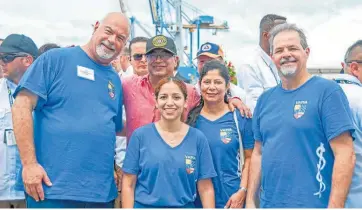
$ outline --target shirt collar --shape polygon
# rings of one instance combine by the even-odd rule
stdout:
[[[14,93],[18,85],[17,85],[11,81],[7,79],[6,80],[7,86],[9,87],[12,94]]]
[[[347,74],[340,74],[336,75],[333,79],[339,83],[349,83],[356,84],[360,86],[362,86],[362,83],[355,77],[351,75]]]
[[[258,45],[257,48],[257,50],[259,54],[268,66],[272,65],[273,62],[270,56]]]

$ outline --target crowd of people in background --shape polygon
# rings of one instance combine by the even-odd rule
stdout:
[[[177,46],[172,38],[162,35],[129,39],[130,31],[129,20],[123,13],[108,13],[101,21],[96,23],[90,40],[83,45],[62,47],[54,43],[45,44],[39,48],[30,37],[22,34],[11,34],[0,41],[0,208],[328,208],[362,208],[362,40],[358,40],[348,48],[343,59],[341,74],[326,78],[308,73],[307,62],[311,50],[304,32],[297,25],[289,23],[286,17],[273,14],[265,15],[260,21],[259,45],[246,57],[239,58],[242,64],[237,70],[237,85],[232,83],[221,44],[206,42],[200,46],[196,58],[199,80],[195,85],[184,82],[178,71],[180,63]]]

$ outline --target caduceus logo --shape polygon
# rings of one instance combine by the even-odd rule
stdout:
[[[324,159],[323,155],[325,151],[324,144],[322,143],[319,144],[321,145],[317,148],[316,153],[319,158],[319,161],[317,165],[317,172],[316,179],[319,183],[320,187],[318,192],[317,192],[313,194],[319,196],[320,199],[322,195],[322,193],[326,190],[326,186],[323,181],[323,177],[321,174],[321,172],[324,168],[326,164],[326,160]]]

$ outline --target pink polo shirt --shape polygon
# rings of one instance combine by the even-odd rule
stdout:
[[[154,90],[149,80],[149,75],[142,76],[138,76],[134,75],[132,76],[122,78],[123,95],[124,99],[124,103],[126,114],[126,131],[128,142],[134,130],[140,127],[145,125],[160,120],[160,115],[159,111],[155,108],[156,104]],[[184,113],[184,119],[186,119],[188,112],[193,108],[199,104],[200,97],[193,85],[186,84],[187,88],[188,95],[187,104],[187,108]]]

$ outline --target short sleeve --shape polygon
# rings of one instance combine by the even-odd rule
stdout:
[[[37,58],[31,66],[27,70],[20,81],[18,86],[14,94],[15,98],[19,92],[23,89],[27,89],[29,91],[38,96],[38,100],[37,104],[35,108],[37,109],[41,109],[47,101],[47,99],[50,87],[53,80],[54,72],[56,67],[52,66],[51,70],[49,65],[50,61],[49,54],[45,53],[38,58]]]
[[[116,128],[116,132],[121,132],[123,128],[123,89],[121,84],[120,87],[120,91],[119,93],[120,97],[118,99],[118,112],[115,120]]]
[[[230,89],[231,95],[232,97],[236,97],[240,98],[243,103],[246,104],[246,94],[245,90],[240,87],[233,84],[231,84]]]
[[[321,110],[321,119],[325,135],[329,142],[336,137],[347,131],[350,131],[352,136],[354,129],[351,112],[349,105],[348,100],[345,94],[339,86],[335,89],[328,95],[323,99]]]
[[[254,134],[254,139],[262,142],[263,141],[262,136],[260,130],[260,113],[261,105],[260,101],[261,101],[259,97],[258,103],[257,103],[253,114],[252,123],[252,130]]]
[[[132,134],[132,135],[130,140],[126,151],[126,155],[124,161],[123,166],[122,168],[123,172],[136,175],[139,173],[140,169],[140,165],[139,161],[140,157],[140,138],[138,133],[137,130]]]
[[[200,103],[201,96],[200,95],[197,91],[195,87],[188,84],[187,83],[188,88],[190,88],[188,92],[188,110],[191,110],[195,107]]]
[[[238,114],[239,120],[239,122],[244,122],[244,124],[243,126],[239,126],[240,132],[240,133],[242,136],[243,148],[246,149],[253,149],[255,144],[254,135],[252,129],[252,119],[242,118]]]
[[[198,169],[198,180],[202,179],[206,179],[216,177],[217,175],[214,168],[213,161],[210,148],[207,140],[205,136],[200,132],[199,132],[198,136],[200,143],[199,141],[198,152],[198,160],[199,158],[198,164],[199,162]]]
[[[262,82],[258,77],[255,70],[249,65],[245,64],[240,67],[240,69],[237,74],[237,78],[239,86],[243,88],[248,98],[247,104],[252,111],[255,112],[256,106],[258,99],[264,91],[264,88]]]

